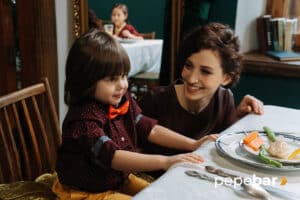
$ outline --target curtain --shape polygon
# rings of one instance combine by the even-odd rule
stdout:
[[[162,59],[162,63],[160,75],[160,85],[168,85],[175,77],[176,56],[179,45],[180,39],[181,28],[183,13],[183,4],[184,0],[166,0],[166,4],[164,22],[164,39]]]

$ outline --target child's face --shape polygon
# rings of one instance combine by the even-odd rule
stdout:
[[[114,8],[112,11],[112,14],[111,19],[113,23],[116,27],[120,27],[125,22],[127,18],[127,14],[123,14],[125,13],[121,10],[123,9],[118,8]]]
[[[119,103],[126,92],[128,88],[128,85],[127,76],[123,75],[124,76],[119,75],[119,76],[110,77],[106,77],[98,81],[96,87],[95,93],[95,97],[96,99],[104,104],[108,104],[115,105]]]
[[[210,50],[202,50],[195,53],[188,57],[185,63],[181,74],[184,81],[184,96],[190,100],[200,100],[205,99],[210,100],[220,85],[227,85],[232,80],[228,74],[224,74],[221,65],[221,60],[217,52]]]

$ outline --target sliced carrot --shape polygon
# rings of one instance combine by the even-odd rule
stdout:
[[[260,149],[261,145],[265,142],[264,141],[261,137],[257,137],[248,144],[246,145],[248,146],[254,150],[256,151]]]
[[[256,138],[257,138],[259,134],[258,131],[253,131],[251,132],[244,137],[243,140],[244,144],[248,144],[252,142],[250,141],[252,141]]]

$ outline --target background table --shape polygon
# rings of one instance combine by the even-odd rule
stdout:
[[[145,189],[136,195],[133,199],[136,200],[146,200],[150,199],[157,200],[196,200],[194,199],[209,200],[213,199],[217,200],[256,199],[253,197],[248,195],[243,192],[236,191],[229,187],[221,186],[215,188],[214,183],[205,180],[201,180],[185,175],[183,171],[194,168],[205,173],[204,169],[204,165],[212,165],[223,168],[229,169],[239,175],[250,176],[254,174],[259,177],[278,177],[278,181],[283,176],[287,177],[288,183],[284,186],[280,186],[278,182],[275,186],[284,190],[292,192],[300,195],[299,185],[300,183],[300,171],[294,172],[282,172],[266,170],[253,167],[243,164],[237,162],[219,155],[215,146],[214,142],[207,142],[194,152],[203,156],[206,161],[202,164],[198,165],[185,163],[178,164],[172,167],[161,177]],[[296,133],[297,136],[300,136],[300,110],[293,109],[275,106],[265,106],[265,114],[261,116],[250,114],[243,118],[227,129],[222,134],[230,133],[243,130],[262,130],[262,126],[270,126],[274,131],[283,132],[291,132]],[[285,199],[274,195],[272,195],[272,199]]]
[[[163,40],[159,39],[148,39],[144,40],[140,40],[132,43],[125,43],[121,42],[122,45],[125,49],[129,57],[131,64],[131,68],[128,76],[130,77],[141,72],[151,72],[158,73],[160,72],[161,64],[162,50]]]

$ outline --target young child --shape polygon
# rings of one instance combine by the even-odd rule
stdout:
[[[65,101],[70,107],[63,123],[62,132],[63,141],[58,153],[56,170],[58,174],[58,179],[53,187],[53,191],[62,199],[71,199],[79,196],[86,199],[130,199],[130,196],[149,184],[129,172],[167,169],[172,165],[179,162],[186,162],[199,163],[204,161],[201,156],[191,153],[169,156],[139,154],[140,144],[146,140],[166,147],[192,151],[199,147],[203,141],[188,138],[156,124],[156,121],[142,114],[141,110],[127,91],[128,86],[127,75],[130,68],[130,61],[123,47],[111,36],[104,32],[94,29],[83,35],[75,41],[68,55],[66,66]]]
[[[159,124],[193,139],[199,139],[209,137],[208,133],[219,133],[227,128],[231,125],[238,119],[248,113],[263,114],[263,103],[259,100],[249,95],[245,96],[236,110],[232,92],[228,88],[238,82],[242,69],[242,55],[239,51],[239,40],[228,26],[217,23],[211,23],[196,28],[185,37],[179,50],[178,58],[179,58],[178,66],[180,69],[182,78],[167,86],[156,88],[143,98],[139,104],[145,114],[158,120]],[[173,155],[181,151],[172,149],[168,149],[148,144],[145,149],[147,153],[157,153],[167,155]]]
[[[111,13],[112,11],[111,19],[114,25],[114,30],[113,32],[114,36],[122,38],[137,39],[143,39],[143,38],[136,30],[132,25],[126,23],[126,21],[128,17],[128,9],[126,5],[124,4],[115,4],[113,7]]]

